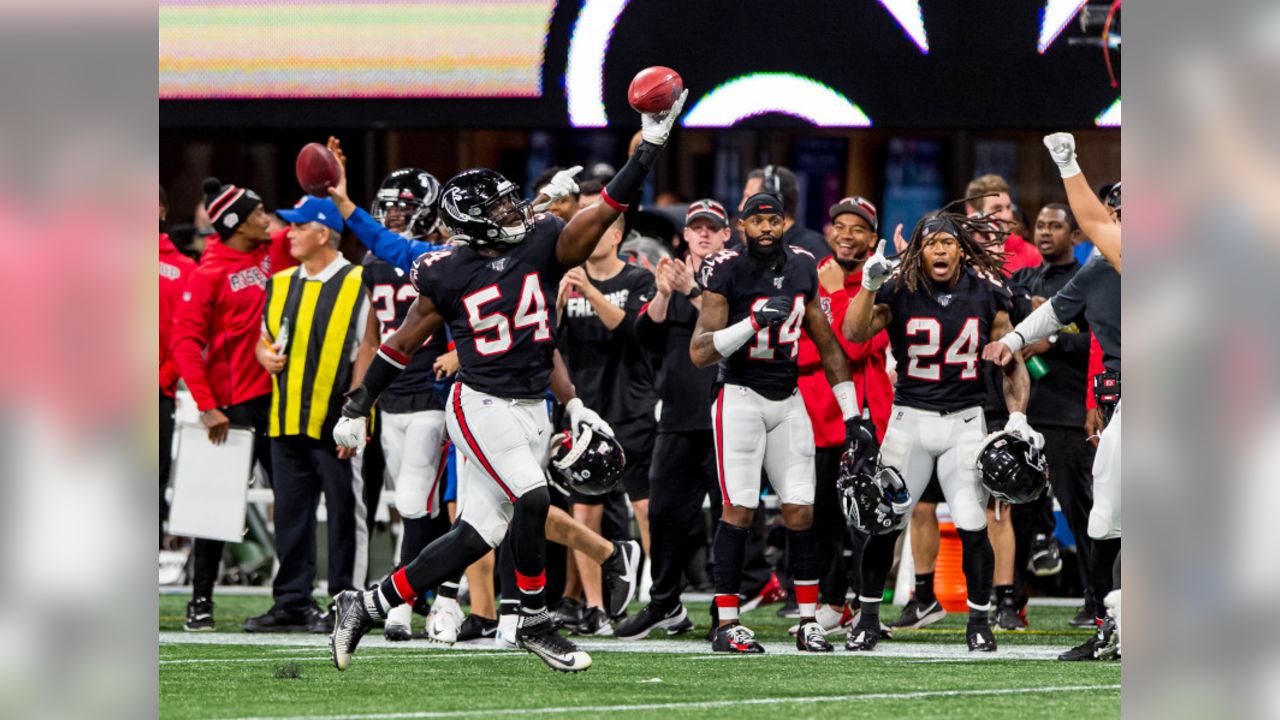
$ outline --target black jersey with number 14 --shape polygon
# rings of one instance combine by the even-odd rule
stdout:
[[[556,337],[555,317],[551,307],[565,270],[556,257],[556,245],[564,223],[555,216],[540,213],[524,239],[499,257],[485,255],[468,246],[426,253],[415,261],[410,278],[420,294],[430,298],[449,326],[460,361],[458,380],[479,391],[504,398],[541,398],[548,389]]]
[[[818,284],[816,260],[812,254],[796,246],[784,246],[784,262],[776,272],[751,259],[747,254],[732,250],[723,250],[705,259],[700,270],[700,283],[706,290],[724,296],[728,304],[727,327],[743,320],[772,297],[783,296],[793,298],[791,313],[785,321],[775,326],[760,328],[750,341],[721,362],[719,380],[724,383],[745,386],[772,400],[784,399],[796,391],[798,372],[796,358],[806,304],[816,295]]]
[[[941,412],[951,412],[984,404],[985,384],[979,367],[981,352],[988,341],[992,324],[999,311],[1009,312],[1012,305],[1011,292],[1001,284],[965,268],[953,290],[943,290],[928,282],[921,283],[913,293],[905,287],[898,288],[899,278],[891,278],[877,293],[876,304],[887,305],[893,315],[887,329],[897,368],[897,380],[894,399],[896,405]]]

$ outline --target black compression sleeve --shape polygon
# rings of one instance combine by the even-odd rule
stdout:
[[[624,210],[640,193],[647,175],[654,165],[662,147],[641,140],[635,152],[617,174],[608,184],[601,195],[603,200],[620,211]]]
[[[347,400],[342,409],[343,417],[364,417],[369,414],[374,403],[381,394],[400,374],[408,362],[409,358],[383,344],[368,368],[360,386],[347,395]]]

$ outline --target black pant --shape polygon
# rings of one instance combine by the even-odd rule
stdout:
[[[821,560],[819,582],[821,602],[833,605],[842,605],[845,601],[848,585],[844,554],[848,527],[837,487],[840,462],[844,447],[830,448],[816,448],[815,457],[816,488],[813,509],[813,527],[819,543]]]
[[[327,515],[329,591],[331,595],[363,585],[367,571],[367,530],[363,501],[363,481],[353,473],[350,461],[338,459],[332,440],[322,441],[303,436],[272,437],[271,446],[274,469],[274,479],[276,544],[279,567],[273,586],[274,605],[288,611],[300,611],[312,603],[312,589],[316,574],[316,513],[321,493],[325,496]]]
[[[1044,450],[1049,467],[1050,482],[1067,523],[1076,541],[1082,587],[1087,598],[1092,596],[1093,583],[1088,571],[1093,544],[1087,532],[1088,516],[1092,506],[1092,466],[1096,450],[1087,440],[1087,435],[1083,428],[1046,427],[1037,428],[1045,438]]]
[[[677,604],[684,585],[683,572],[688,558],[701,544],[705,544],[706,527],[702,506],[705,497],[710,499],[713,520],[718,520],[722,509],[718,477],[714,459],[714,440],[712,431],[660,432],[656,438],[650,475],[649,513],[652,574],[651,602],[660,609],[668,610]],[[742,586],[743,592],[749,597],[758,593],[768,581],[772,571],[764,557],[764,511],[756,513],[747,544]]]
[[[172,460],[172,444],[175,422],[174,418],[175,404],[174,398],[159,392],[159,543],[158,547],[163,550],[164,524],[169,513],[169,506],[165,498],[165,491],[170,479]]]
[[[251,428],[254,432],[254,459],[263,465],[269,479],[274,481],[273,466],[268,436],[271,396],[266,395],[220,409],[228,418],[232,427]],[[193,597],[212,597],[213,587],[218,579],[225,543],[219,540],[195,539],[192,550],[193,566],[192,578]],[[247,483],[248,477],[241,480]]]
[[[1046,493],[1040,498],[1028,503],[1014,504],[1008,508],[1015,537],[1014,582],[1015,595],[1021,600],[1025,597],[1025,589],[1027,570],[1036,534],[1052,535],[1055,529],[1056,522],[1053,512],[1053,494]]]

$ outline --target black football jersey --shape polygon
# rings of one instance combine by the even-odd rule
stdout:
[[[379,407],[386,412],[399,413],[444,408],[435,390],[434,363],[439,356],[447,351],[447,332],[442,328],[426,340],[412,357],[405,369],[379,398]],[[364,260],[363,281],[369,291],[383,342],[400,327],[418,293],[405,272],[370,254]]]
[[[611,304],[624,310],[627,315],[617,328],[609,331],[588,299],[573,289],[569,292],[561,321],[559,346],[577,393],[586,405],[599,413],[610,423],[620,423],[647,417],[652,421],[657,395],[653,353],[642,343],[638,333],[637,320],[643,308],[655,295],[656,287],[652,272],[628,263],[616,276],[605,280],[589,280]]]
[[[926,282],[912,292],[905,287],[898,290],[899,279],[895,277],[886,282],[877,293],[876,303],[887,305],[893,315],[887,329],[897,368],[897,379],[894,404],[934,411],[949,412],[983,405],[985,390],[981,354],[989,339],[992,322],[999,311],[1009,312],[1013,306],[1011,292],[999,281],[978,275],[972,268],[965,268],[954,289],[945,292]]]
[[[761,328],[752,339],[720,363],[719,382],[746,386],[768,398],[778,400],[791,395],[797,388],[798,367],[796,359],[806,304],[816,295],[818,284],[815,256],[798,246],[785,246],[784,252],[785,261],[778,272],[763,268],[743,251],[723,250],[706,258],[700,270],[700,281],[705,290],[725,296],[729,309],[726,327],[749,317],[752,311],[774,296],[785,296],[794,298],[791,314],[784,322],[772,327]]]
[[[555,247],[564,223],[552,214],[537,214],[532,228],[521,242],[502,255],[491,258],[466,245],[424,254],[415,261],[410,279],[419,292],[431,299],[448,324],[460,360],[459,380],[481,392],[505,398],[542,398],[549,386],[556,335],[554,305],[559,283],[565,271],[556,257]]]

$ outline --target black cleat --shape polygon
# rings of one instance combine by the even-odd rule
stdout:
[[[190,632],[207,632],[216,630],[213,615],[213,603],[210,598],[202,597],[195,597],[187,604],[186,617],[183,630]]]
[[[586,608],[583,604],[573,598],[562,598],[552,615],[553,620],[558,628],[565,628],[573,631],[581,621]]]
[[[1031,545],[1031,556],[1028,562],[1028,570],[1038,577],[1052,576],[1060,572],[1063,566],[1059,544],[1054,535],[1036,534]]]
[[[641,559],[641,546],[635,541],[615,542],[615,552],[602,566],[602,584],[605,596],[606,611],[609,618],[615,619],[623,616],[638,590],[638,576]]]
[[[826,638],[825,628],[817,621],[801,622],[796,635],[796,648],[803,652],[831,652],[834,648]]]
[[[852,626],[847,630],[845,649],[849,651],[862,652],[869,652],[874,650],[881,637],[881,629],[877,626],[865,626],[860,623]]]
[[[1080,610],[1068,623],[1070,626],[1080,628],[1092,628],[1096,629],[1097,626],[1094,608],[1087,604],[1080,609]]]
[[[649,603],[635,615],[618,624],[615,630],[615,636],[625,640],[634,640],[644,638],[652,631],[659,628],[665,629],[668,635],[676,635],[692,629],[693,625],[688,619],[686,610],[682,604],[678,604],[675,609],[665,613]]]
[[[998,649],[995,637],[990,625],[985,623],[981,624],[969,623],[966,629],[966,637],[968,649],[972,652],[994,652]]]
[[[485,618],[471,614],[466,617],[461,624],[457,636],[457,642],[481,639],[493,639],[497,634],[498,620]]]
[[[516,635],[518,646],[536,655],[551,668],[563,672],[577,672],[587,670],[592,664],[591,657],[586,652],[582,651],[571,641],[559,635],[552,616],[544,610],[534,615],[521,615]]]
[[[777,618],[792,619],[798,619],[800,615],[798,604],[793,597],[788,596],[782,607],[776,611]]]
[[[321,613],[319,609],[313,606],[308,608],[306,612],[309,619],[308,632],[315,634],[328,635],[332,634],[334,626],[334,612],[335,604],[331,603],[327,612]]]
[[[614,632],[613,628],[603,609],[596,607],[588,607],[583,613],[582,618],[576,628],[571,631],[576,635],[597,636],[607,637],[613,636]]]
[[[947,612],[936,599],[924,604],[913,597],[907,603],[898,619],[888,624],[892,628],[922,628],[935,623],[946,617]]]
[[[712,652],[719,652],[745,654],[761,654],[765,652],[764,647],[755,640],[754,633],[748,628],[740,624],[735,623],[717,629],[712,644]]]
[[[364,603],[363,593],[356,591],[342,591],[335,600],[335,628],[330,638],[331,653],[334,663],[338,670],[343,671],[348,667],[361,638],[372,629],[373,621]]]
[[[997,608],[995,618],[995,625],[1002,630],[1012,631],[1025,630],[1028,626],[1025,615],[1025,608],[1019,609],[1014,601],[1010,600],[1001,603]]]
[[[264,614],[246,619],[243,628],[245,632],[254,632],[293,633],[308,632],[319,613],[318,609],[311,605],[304,610],[290,611],[274,606]]]
[[[1102,659],[1110,659],[1115,657],[1114,624],[1109,617],[1101,626],[1096,626],[1096,631],[1083,643],[1060,654],[1058,659],[1062,661],[1090,661]]]

